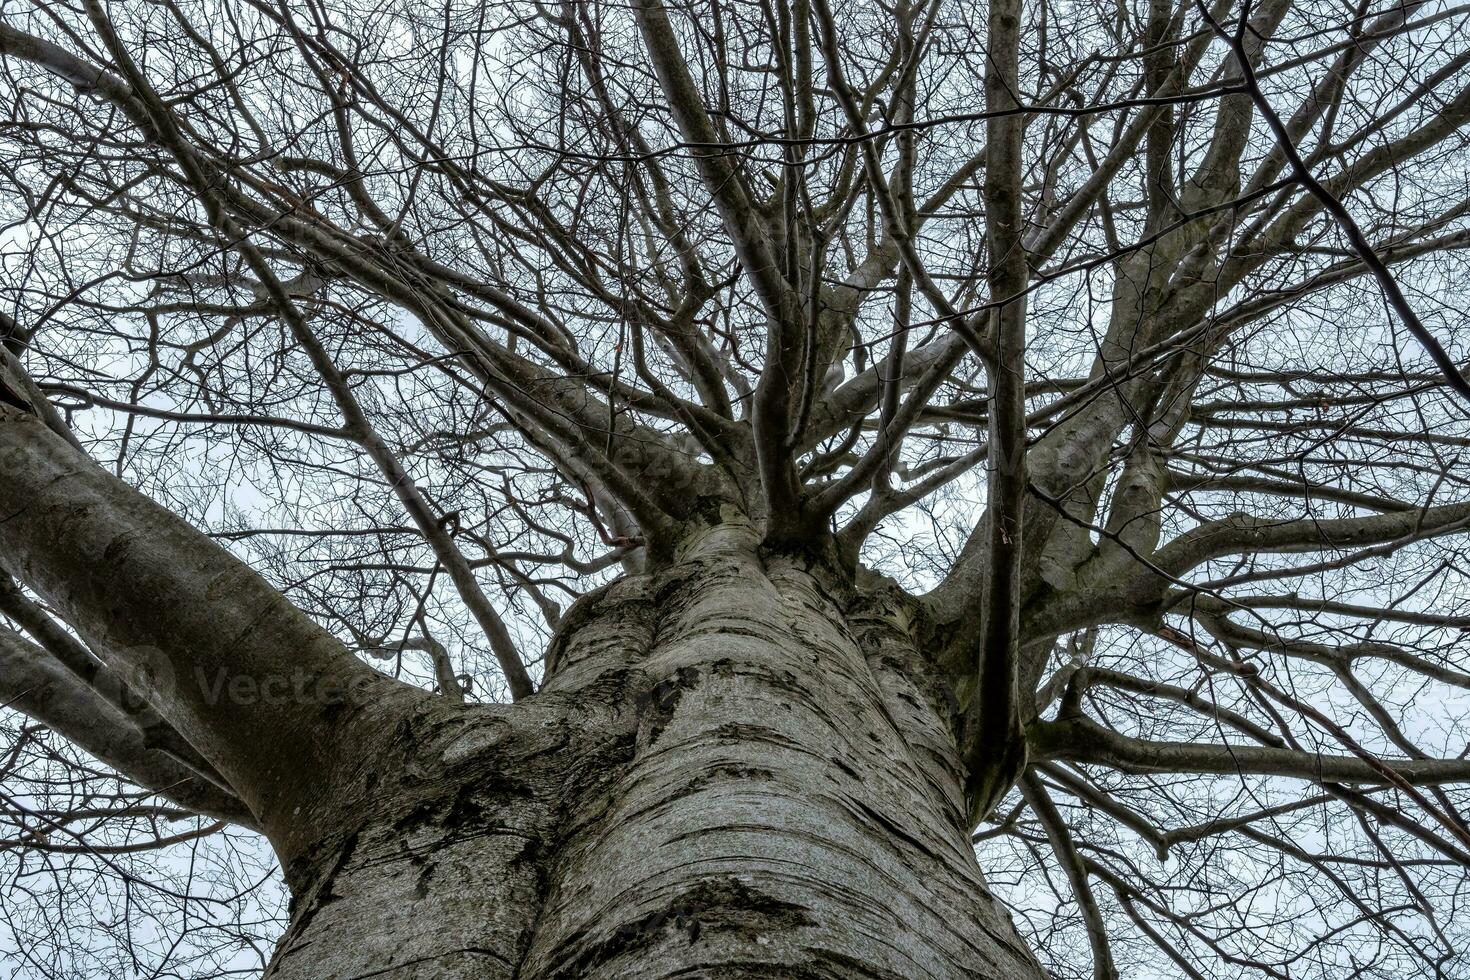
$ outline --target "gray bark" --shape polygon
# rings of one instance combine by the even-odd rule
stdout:
[[[728,977],[1039,978],[1042,973],[987,887],[969,843],[958,754],[945,721],[952,707],[934,699],[903,619],[878,590],[842,589],[796,560],[760,557],[750,532],[729,526],[708,532],[661,574],[625,578],[573,607],[553,648],[550,675],[539,694],[513,707],[465,706],[429,699],[384,721],[394,734],[370,754],[349,763],[331,802],[311,817],[321,836],[292,859],[293,921],[267,976],[275,980],[363,977],[425,978]]]
[[[181,521],[103,471],[25,409],[0,407],[0,564],[59,610],[108,670],[126,677],[221,777],[274,845],[293,895],[292,921],[267,974],[273,980],[356,978],[803,977],[1041,977],[1039,968],[987,888],[970,844],[962,762],[950,720],[961,715],[913,635],[914,604],[883,581],[851,581],[824,561],[761,550],[759,529],[734,523],[690,533],[676,556],[585,597],[563,617],[540,691],[514,705],[467,705],[395,683],[363,665],[247,568]],[[105,726],[112,754],[160,791],[181,785],[119,716],[41,648],[14,636],[11,646],[25,670],[58,679],[47,699],[30,706],[79,734]],[[28,697],[32,679],[11,668],[6,677]]]

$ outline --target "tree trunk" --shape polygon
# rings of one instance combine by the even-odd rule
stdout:
[[[267,975],[275,980],[340,978],[823,977],[1041,977],[1041,972],[986,886],[970,846],[948,707],[933,700],[901,614],[884,602],[882,590],[824,589],[824,577],[790,560],[760,559],[748,532],[725,527],[704,534],[670,571],[620,581],[574,606],[554,644],[543,690],[517,706],[464,706],[429,700],[383,721],[384,745],[344,766],[301,815],[321,832],[312,845],[284,855],[294,899],[291,926]]]

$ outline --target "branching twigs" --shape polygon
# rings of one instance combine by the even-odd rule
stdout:
[[[1093,959],[1093,977],[1097,980],[1117,980],[1119,973],[1114,963],[1106,926],[1089,881],[1087,870],[1062,817],[1040,780],[1029,774],[1021,778],[1021,793],[1042,824],[1057,860],[1067,877],[1086,926]]]
[[[435,515],[404,468],[371,423],[328,351],[320,342],[264,257],[254,248],[210,189],[218,177],[187,143],[171,115],[116,38],[100,5],[89,4],[90,16],[142,102],[160,140],[170,150],[224,238],[242,254],[320,375],[345,419],[346,429],[376,463],[416,526],[430,544],[481,627],[505,675],[513,698],[529,697],[533,690],[528,673],[502,620],[484,594],[470,566],[449,535],[442,519]]]
[[[756,452],[770,516],[769,536],[782,542],[801,531],[804,524],[796,472],[788,441],[796,419],[790,394],[799,389],[804,342],[799,300],[764,229],[764,220],[754,204],[744,178],[720,144],[698,89],[692,78],[662,0],[640,0],[634,7],[645,44],[672,113],[686,139],[711,147],[696,156],[705,186],[714,200],[743,269],[763,307],[766,324],[766,348],[763,368],[754,396],[752,415]]]
[[[1354,252],[1374,276],[1391,307],[1441,371],[1447,383],[1466,400],[1470,402],[1470,384],[1464,373],[1420,319],[1387,266],[1368,240],[1350,211],[1316,178],[1300,155],[1288,130],[1262,90],[1244,49],[1243,36],[1248,26],[1251,0],[1245,0],[1236,32],[1228,32],[1201,0],[1195,0],[1201,15],[1216,33],[1231,49],[1253,103],[1272,132],[1294,176],[1320,204],[1340,227]]]
[[[252,782],[235,737],[310,754],[320,725],[292,708],[157,696],[162,715],[122,711],[105,681],[150,656],[148,623],[176,620],[160,650],[171,670],[248,681],[292,667],[379,684],[316,620],[364,651],[405,651],[394,696],[524,697],[549,631],[579,628],[564,605],[619,574],[659,576],[709,524],[746,521],[854,602],[882,583],[938,692],[978,810],[1015,788],[1018,720],[1036,717],[1028,776],[977,837],[986,872],[1057,959],[1190,976],[1445,972],[1465,847],[1463,725],[1439,709],[1468,688],[1464,413],[1434,395],[1463,376],[1402,370],[1363,297],[1382,291],[1411,332],[1457,304],[1467,256],[1465,6],[1352,4],[1338,13],[1267,0],[1231,23],[1231,0],[1130,0],[1120,6],[938,2],[566,3],[524,12],[455,0],[429,7],[172,0],[161,5],[17,8],[0,28],[0,185],[0,336],[7,352],[0,444],[26,463],[1,483],[3,560],[27,585],[0,605],[14,623],[4,697],[58,734],[19,720],[1,765],[71,773],[79,794],[113,777],[48,747],[67,737],[144,788],[249,820],[245,805],[196,773]],[[85,805],[37,810],[89,843],[121,839],[82,820],[167,820],[124,788]],[[1049,844],[1079,899],[1052,917],[1029,899]],[[76,455],[72,439],[208,535],[202,538]],[[88,512],[50,521],[58,484],[91,496]],[[303,611],[211,547],[227,541]],[[1178,644],[1193,621],[1230,653]],[[7,842],[50,824],[15,809]],[[159,562],[130,561],[120,540],[159,545]],[[55,830],[51,860],[86,860]],[[51,393],[75,431],[37,413]],[[147,824],[140,847],[175,835]]]

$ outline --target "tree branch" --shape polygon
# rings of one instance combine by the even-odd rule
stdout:
[[[193,812],[224,819],[254,829],[256,820],[242,801],[146,743],[144,734],[120,711],[50,657],[47,652],[6,627],[0,626],[0,702],[42,723],[121,774],[124,778]]]
[[[1119,734],[1086,718],[1071,718],[1063,721],[1034,721],[1027,733],[1037,759],[1063,759],[1074,762],[1097,764],[1135,774],[1193,773],[1227,775],[1273,775],[1321,783],[1330,781],[1372,785],[1391,784],[1399,780],[1414,785],[1470,782],[1470,759],[1384,759],[1380,768],[1361,758],[1279,748],[1190,742],[1140,740]]]

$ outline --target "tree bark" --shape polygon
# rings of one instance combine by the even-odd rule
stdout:
[[[468,706],[427,699],[385,715],[381,746],[356,761],[314,818],[319,839],[285,859],[294,899],[292,923],[267,974],[273,980],[336,978],[825,977],[1040,978],[1043,974],[984,881],[970,845],[958,755],[947,721],[954,708],[937,699],[897,603],[881,588],[844,587],[797,559],[761,555],[749,529],[724,527],[707,531],[662,573],[626,578],[585,598],[569,612],[549,654],[548,676],[538,694],[514,706]]]

